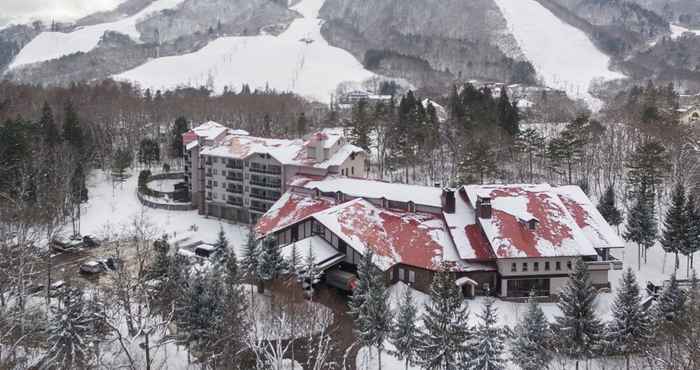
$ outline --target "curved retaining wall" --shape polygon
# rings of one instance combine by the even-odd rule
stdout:
[[[190,202],[185,204],[181,203],[176,204],[155,202],[143,196],[140,187],[137,187],[137,196],[140,202],[147,207],[159,209],[179,211],[187,211],[196,209]],[[185,174],[182,172],[172,172],[170,173],[164,173],[154,174],[149,177],[146,188],[151,181],[156,180],[175,179],[184,178]],[[148,188],[153,197],[160,198],[167,197],[171,199],[174,191],[167,192],[163,191],[159,191]]]

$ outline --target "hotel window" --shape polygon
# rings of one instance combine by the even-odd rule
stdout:
[[[404,277],[405,273],[403,268],[399,268],[399,272],[398,275],[399,281],[404,281]]]
[[[215,167],[215,169],[213,169],[213,173],[214,175],[218,175],[218,171]]]
[[[411,270],[408,271],[409,279],[409,283],[415,283],[415,271]]]
[[[548,261],[546,261],[544,265],[544,267],[545,271],[549,271],[550,269],[550,262]]]
[[[556,261],[555,266],[556,271],[560,271],[561,269],[561,263],[560,261]]]
[[[533,271],[539,271],[539,262],[534,262],[533,265]]]
[[[567,268],[568,270],[572,270],[572,263],[570,259],[568,262],[567,260]]]
[[[217,163],[218,161],[218,157],[213,157],[213,163]]]
[[[528,270],[528,262],[527,264],[526,262],[522,264],[522,270],[523,272],[527,272]]]
[[[393,282],[393,269],[390,269],[389,272],[389,280]]]
[[[351,168],[351,174],[354,175],[355,174],[354,167],[353,165]]]
[[[517,270],[517,265],[516,263],[512,263],[511,268],[511,272],[516,272]]]
[[[216,181],[214,181],[213,184],[214,187],[218,187],[218,182]]]

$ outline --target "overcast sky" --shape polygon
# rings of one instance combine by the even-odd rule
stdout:
[[[31,21],[35,19],[40,19],[49,22],[53,19],[60,21],[70,21],[92,13],[97,11],[113,9],[123,0],[0,0],[0,26],[8,22],[22,23]]]

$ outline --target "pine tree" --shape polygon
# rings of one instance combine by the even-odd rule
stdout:
[[[310,248],[306,257],[305,257],[303,265],[300,272],[300,279],[303,285],[309,292],[313,297],[313,285],[318,284],[320,281],[323,273],[318,267],[315,261],[315,257],[312,248]]]
[[[148,275],[147,273],[149,279],[162,279],[167,277],[170,267],[171,259],[169,255],[170,246],[167,241],[163,239],[158,239],[153,244],[155,251],[155,256],[150,265],[148,269]]]
[[[597,207],[598,210],[606,221],[611,225],[617,227],[622,223],[622,216],[620,210],[617,208],[616,203],[615,192],[614,187],[611,185],[607,187],[607,188],[604,194],[601,198]]]
[[[650,140],[637,147],[630,157],[626,164],[627,172],[627,182],[631,187],[637,191],[648,191],[655,196],[657,188],[662,182],[670,165],[668,158],[668,154],[664,146],[658,141]]]
[[[223,226],[220,225],[220,230],[218,234],[217,240],[214,244],[218,252],[218,253],[223,254],[228,248],[228,240],[223,229]]]
[[[376,268],[372,262],[373,254],[371,250],[367,250],[365,254],[361,257],[359,265],[357,267],[357,273],[358,277],[356,286],[353,290],[352,295],[348,303],[349,307],[349,314],[354,321],[357,322],[361,314],[361,310],[370,289],[372,275],[372,271]]]
[[[662,328],[667,323],[673,323],[677,324],[681,322],[685,316],[684,310],[686,297],[685,293],[681,289],[675,274],[672,274],[668,283],[661,292],[654,307],[654,312],[655,320]]]
[[[259,243],[256,239],[256,235],[253,224],[251,224],[248,231],[246,244],[244,246],[240,266],[243,277],[248,279],[255,283],[257,282],[257,275],[260,251]]]
[[[94,361],[93,341],[95,340],[95,324],[97,319],[93,312],[85,306],[82,289],[66,288],[59,298],[60,304],[51,308],[51,314],[52,318],[49,322],[47,343],[51,345],[41,362],[40,369],[62,369],[89,368]]]
[[[42,114],[38,125],[42,133],[44,143],[51,148],[60,143],[61,139],[61,135],[55,122],[53,112],[50,105],[45,100],[42,110]]]
[[[395,318],[395,322],[390,335],[390,340],[395,348],[391,353],[400,360],[403,360],[405,364],[405,370],[408,370],[409,365],[415,365],[417,358],[417,348],[419,344],[419,330],[416,325],[418,312],[414,302],[410,287],[406,287],[400,305],[399,310]]]
[[[217,343],[216,352],[223,354],[224,358],[222,361],[226,360],[231,361],[238,359],[240,351],[244,346],[244,340],[248,326],[246,324],[246,314],[247,306],[240,280],[239,268],[237,259],[233,249],[230,249],[225,252],[224,264],[225,277],[224,275],[223,298],[223,303],[225,308],[225,312],[223,316],[223,330],[222,340]]]
[[[257,264],[257,277],[259,280],[259,291],[260,293],[264,292],[264,284],[277,278],[284,269],[286,269],[286,264],[284,259],[281,255],[274,238],[270,236],[263,240]]]
[[[352,115],[350,135],[349,136],[351,143],[368,151],[370,150],[371,140],[370,135],[372,127],[368,112],[368,102],[363,99],[353,106]]]
[[[672,195],[671,205],[666,213],[664,221],[664,227],[660,242],[666,252],[670,252],[675,254],[675,269],[677,270],[679,266],[679,253],[686,253],[688,230],[688,221],[687,216],[685,190],[682,184],[678,183],[675,188]]]
[[[583,259],[578,259],[574,271],[560,294],[558,306],[562,313],[562,316],[557,317],[553,327],[557,341],[557,346],[563,354],[575,360],[577,370],[578,370],[580,360],[587,360],[593,357],[599,350],[604,327],[595,314],[595,304],[597,293],[591,282],[587,267]]]
[[[85,152],[85,138],[79,120],[79,118],[71,102],[66,104],[65,109],[63,131],[63,137],[71,146],[77,156],[76,160],[81,160]]]
[[[640,289],[635,276],[631,268],[628,268],[621,279],[620,287],[618,291],[612,307],[613,320],[609,323],[607,332],[608,338],[608,344],[612,353],[622,355],[625,359],[626,369],[629,370],[630,366],[630,356],[634,354],[641,353],[647,349],[652,339],[653,331],[651,320],[646,311],[641,304],[641,300]]]
[[[700,214],[694,194],[691,192],[687,198],[685,214],[686,214],[687,224],[685,240],[685,244],[683,248],[684,252],[689,258],[689,264],[688,268],[689,270],[694,268],[694,254],[700,250]]]
[[[642,190],[637,193],[635,202],[627,217],[626,231],[623,235],[624,240],[635,242],[638,246],[638,269],[641,269],[641,250],[643,247],[645,251],[653,245],[657,236],[657,224],[656,224],[653,198],[649,199],[649,192],[643,184]]]
[[[295,276],[299,278],[302,261],[296,243],[292,243],[290,254],[286,260],[287,271],[290,275]],[[313,248],[309,248],[310,251]]]
[[[534,292],[530,297],[527,312],[520,323],[515,327],[515,339],[512,343],[511,349],[512,355],[512,362],[519,366],[522,370],[538,370],[547,368],[552,359],[551,349],[549,345],[552,339],[549,324],[542,310],[534,297]]]
[[[170,144],[171,148],[171,154],[173,158],[181,158],[184,156],[184,152],[183,139],[182,135],[187,132],[188,128],[188,123],[186,118],[180,115],[175,121],[171,131],[171,140]]]
[[[425,313],[423,314],[424,330],[420,337],[421,344],[418,348],[418,363],[425,368],[436,369],[460,369],[474,354],[472,348],[472,341],[473,337],[468,324],[469,311],[464,304],[462,293],[455,283],[454,273],[447,271],[439,271],[434,276],[430,290],[431,302],[425,306]]]
[[[369,288],[365,300],[360,309],[360,315],[356,321],[355,334],[364,345],[376,347],[378,354],[378,369],[381,370],[381,356],[384,348],[385,342],[389,337],[391,330],[392,315],[387,302],[387,293],[382,272],[376,268],[372,270]]]
[[[505,336],[502,329],[496,326],[497,320],[497,310],[494,306],[495,300],[491,298],[487,298],[483,311],[479,316],[481,322],[476,330],[475,337],[476,346],[474,355],[469,362],[469,368],[475,370],[499,370],[504,369],[505,363],[503,356],[505,349]]]
[[[302,137],[306,132],[307,128],[307,119],[304,112],[303,112],[299,114],[296,124],[296,129],[297,135],[298,137]]]

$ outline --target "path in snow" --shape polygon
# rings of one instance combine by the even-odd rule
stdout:
[[[303,0],[291,8],[304,16],[293,21],[287,30],[277,37],[269,35],[224,37],[213,41],[199,51],[189,54],[155,59],[131,70],[115,76],[116,79],[139,82],[142,87],[156,89],[170,89],[181,85],[202,86],[212,83],[215,91],[220,93],[226,85],[238,89],[246,82],[253,88],[263,88],[267,86],[278,90],[291,91],[318,101],[327,102],[339,83],[346,81],[363,81],[375,75],[368,71],[347,51],[329,45],[320,32],[323,21],[317,17],[324,0]]]
[[[9,68],[14,68],[22,65],[54,59],[78,52],[87,52],[96,47],[103,34],[107,31],[115,31],[129,36],[137,42],[140,38],[140,34],[136,28],[136,23],[141,19],[153,13],[178,6],[183,0],[158,0],[134,15],[115,22],[105,23],[82,27],[70,33],[56,32],[43,32],[36,37],[22,49],[11,64]]]
[[[563,22],[552,13],[534,0],[495,0],[507,21],[509,29],[514,36],[526,56],[533,64],[548,86],[566,91],[570,97],[583,99],[589,104],[590,108],[597,111],[601,108],[602,102],[592,96],[588,91],[591,81],[598,78],[609,80],[626,77],[609,69],[610,58],[597,49],[592,42],[584,32]]]

